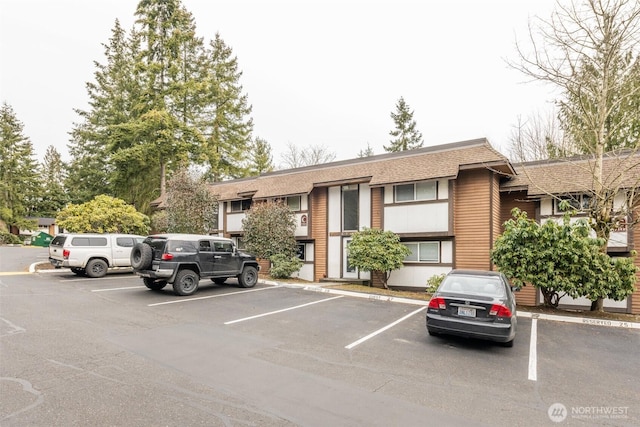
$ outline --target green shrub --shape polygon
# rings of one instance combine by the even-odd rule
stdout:
[[[20,237],[7,232],[0,232],[0,244],[22,244]]]
[[[270,276],[273,278],[278,278],[282,279],[291,277],[291,274],[297,271],[301,268],[303,264],[301,260],[296,256],[289,257],[283,254],[277,254],[272,256],[270,262],[271,260]]]
[[[427,281],[427,285],[426,292],[430,294],[433,294],[437,289],[443,280],[445,276],[445,274],[438,274],[431,276]]]

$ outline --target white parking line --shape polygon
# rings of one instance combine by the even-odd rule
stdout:
[[[145,286],[135,286],[133,287],[125,287],[113,288],[101,289],[91,290],[91,292],[106,292],[124,290],[128,290],[145,288]]]
[[[334,297],[328,298],[321,300],[312,302],[300,305],[279,310],[261,314],[244,318],[226,322],[223,324],[227,325],[262,317],[275,314],[292,310],[312,305],[340,298],[343,298],[343,296],[338,296]]]
[[[126,280],[139,279],[135,276],[125,277],[121,276],[119,277],[112,277],[90,278],[81,278],[73,277],[75,278],[58,279],[58,282],[65,283],[74,282],[72,283],[83,282],[93,282],[95,283],[105,281],[122,280]]]
[[[365,341],[381,333],[403,321],[420,312],[428,307],[424,306],[416,310],[388,325],[360,339],[344,347],[347,349],[351,349]]]
[[[200,297],[190,298],[182,298],[170,301],[158,303],[149,304],[146,306],[150,307],[179,303],[188,302],[207,299],[216,298],[226,296],[241,294],[245,293],[262,291],[272,289],[277,289],[269,287],[270,288],[264,288],[252,289],[227,293],[214,295]]]
[[[530,341],[529,356],[528,375],[528,379],[532,381],[537,381],[537,318],[532,318],[531,329]]]

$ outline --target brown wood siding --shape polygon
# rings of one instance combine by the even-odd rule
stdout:
[[[491,196],[492,200],[491,213],[492,217],[491,238],[491,249],[493,249],[493,243],[498,237],[501,233],[501,211],[500,186],[500,175],[494,172],[492,175]]]
[[[461,171],[456,181],[454,195],[455,199],[454,214],[455,251],[454,266],[459,269],[479,269],[486,270],[491,268],[490,257],[490,250],[492,245],[491,227],[493,222],[491,205],[492,197],[491,191],[493,175],[489,170],[475,170],[471,171]]]
[[[635,314],[640,314],[640,255],[637,255],[635,259],[635,264],[639,269],[637,273],[636,289],[630,297],[630,302],[629,309],[630,313]],[[632,246],[636,251],[640,252],[640,225],[636,224],[633,229],[631,234],[632,242]],[[633,218],[636,219],[640,216],[640,209],[636,209]]]
[[[311,236],[314,241],[314,282],[327,277],[327,251],[328,229],[327,207],[328,203],[328,192],[327,188],[316,188],[310,193],[311,217]]]
[[[381,187],[371,188],[371,228],[383,229],[383,219],[384,197],[383,188]]]
[[[376,228],[383,229],[384,227],[383,221],[384,221],[383,215],[384,203],[384,187],[376,187],[371,189],[371,228]],[[384,287],[381,277],[377,274],[371,273],[371,284],[373,287],[382,288]]]
[[[513,217],[511,213],[513,208],[517,207],[527,213],[528,218],[535,219],[537,202],[527,200],[527,196],[526,192],[515,192],[507,193],[505,192],[501,194],[500,209],[500,233],[504,232],[504,223]],[[531,285],[527,285],[519,291],[515,293],[517,304],[525,306],[535,306],[539,304],[538,293],[536,288]]]
[[[519,192],[502,193],[501,198],[501,207],[500,211],[501,221],[501,233],[503,230],[503,224],[507,221],[512,218],[511,210],[516,207],[527,213],[528,218],[532,219],[536,219],[536,210],[538,206],[538,202],[529,200],[527,200],[527,193],[523,191]]]

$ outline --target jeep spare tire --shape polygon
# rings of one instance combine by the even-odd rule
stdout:
[[[151,266],[153,255],[153,251],[151,246],[146,243],[137,243],[133,248],[131,252],[130,258],[130,262],[132,267],[137,270],[143,270],[147,269]]]

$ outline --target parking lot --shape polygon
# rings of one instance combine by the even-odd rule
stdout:
[[[568,425],[640,425],[640,390],[637,360],[640,349],[640,329],[569,323],[520,317],[514,348],[465,339],[429,337],[425,331],[425,302],[405,303],[332,292],[316,287],[259,285],[251,289],[202,281],[200,291],[192,297],[176,297],[168,286],[161,292],[148,291],[133,274],[110,274],[100,280],[79,277],[65,271],[0,277],[1,392],[0,425],[395,425],[556,425],[555,420]]]

